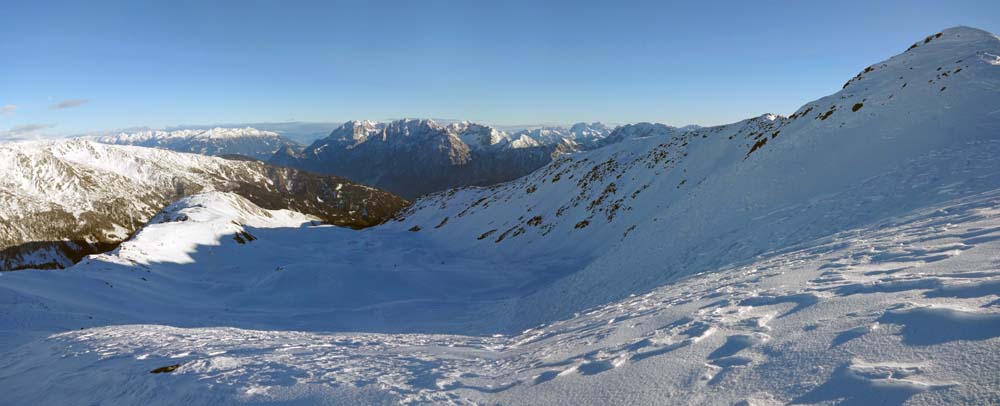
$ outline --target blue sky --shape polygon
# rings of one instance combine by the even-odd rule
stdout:
[[[1000,1],[732,1],[406,1],[5,1],[0,8],[0,132],[63,134],[140,126],[279,121],[336,121],[365,118],[434,117],[465,119],[495,124],[562,123],[598,120],[615,123],[654,121],[676,125],[725,123],[768,112],[788,114],[804,103],[833,92],[864,67],[905,50],[912,43],[943,28],[962,24],[1000,33]]]

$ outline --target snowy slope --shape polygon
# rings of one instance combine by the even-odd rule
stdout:
[[[934,35],[904,53],[869,68],[836,94],[808,103],[789,117],[766,115],[723,126],[632,137],[593,151],[569,154],[520,179],[493,187],[456,189],[422,198],[392,223],[359,231],[330,227],[302,227],[307,217],[266,212],[234,196],[213,193],[178,202],[114,253],[94,256],[63,272],[29,271],[0,274],[0,344],[11,349],[0,356],[0,390],[0,403],[217,404],[275,403],[390,404],[841,404],[1000,405],[1000,316],[996,260],[1000,247],[1000,57],[1000,38],[961,26]]]
[[[343,299],[363,281],[398,274],[386,266],[406,260],[421,277],[408,286],[429,286],[415,282],[448,268],[416,271],[446,258],[454,273],[433,282],[445,282],[470,269],[501,271],[472,257],[435,252],[413,235],[368,228],[359,242],[348,230],[327,227],[298,228],[308,217],[262,211],[233,196],[211,194],[181,201],[113,254],[96,256],[60,274],[32,270],[0,275],[3,340],[11,349],[0,357],[0,386],[19,389],[0,392],[2,403],[209,404],[283,403],[380,404],[831,404],[997,404],[997,347],[1000,343],[1000,317],[996,311],[1000,276],[993,264],[1000,247],[1000,192],[996,190],[953,200],[759,256],[748,263],[715,270],[581,312],[568,319],[505,336],[415,334],[329,333],[356,330],[393,310],[385,305],[338,308],[371,294],[366,290]],[[356,263],[342,258],[376,249],[391,255],[388,259]],[[432,310],[444,321],[442,309],[412,298],[399,308]],[[354,289],[332,290],[354,267],[372,274],[344,282]],[[235,240],[246,232],[254,238],[243,244]],[[415,330],[411,325],[392,324],[397,330]],[[196,239],[180,246],[178,236]]]
[[[159,130],[150,130],[130,132],[123,132],[113,135],[93,137],[94,141],[108,144],[129,145],[160,148],[176,151],[218,156],[225,155],[240,155],[261,160],[269,159],[275,152],[283,147],[293,147],[297,145],[276,132],[264,131],[253,128],[227,128],[217,127],[209,129],[186,129],[169,131]]]
[[[81,140],[11,143],[0,145],[0,221],[0,271],[30,267],[64,267],[85,254],[106,250],[125,239],[160,209],[175,199],[204,190],[220,190],[237,192],[268,208],[290,208],[316,215],[333,224],[355,226],[376,224],[391,216],[407,202],[392,195],[334,177],[312,175],[292,169],[274,167],[258,162],[228,160],[192,154],[183,154],[158,149],[107,145]]]
[[[872,222],[894,213],[939,202],[951,196],[938,190],[946,185],[967,185],[974,190],[988,190],[998,179],[992,157],[1000,127],[1000,68],[994,55],[1000,55],[1000,41],[991,34],[968,28],[953,28],[924,44],[877,64],[839,92],[807,104],[789,117],[767,115],[724,126],[703,128],[668,136],[639,138],[587,152],[565,156],[522,179],[489,188],[469,188],[437,194],[416,202],[395,226],[405,230],[417,226],[426,237],[469,250],[495,250],[515,259],[554,254],[595,259],[588,267],[542,290],[524,305],[524,317],[538,317],[539,322],[622,297],[644,286],[656,286],[697,272],[752,258],[755,254]],[[551,312],[539,317],[538,308]],[[648,258],[658,258],[654,268]]]

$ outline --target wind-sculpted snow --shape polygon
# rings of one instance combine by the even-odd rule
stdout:
[[[413,253],[425,242],[379,228],[363,231],[365,241],[352,246],[346,229],[309,226],[308,216],[266,214],[240,198],[212,194],[183,202],[155,223],[113,254],[93,257],[58,276],[41,270],[3,275],[4,342],[29,342],[0,356],[0,382],[29,390],[0,392],[0,402],[22,404],[66,402],[136,404],[289,402],[443,404],[820,404],[993,404],[997,402],[997,291],[941,298],[942,287],[986,285],[1000,282],[994,259],[1000,244],[1000,193],[995,191],[969,196],[761,255],[751,262],[704,273],[578,313],[569,318],[503,336],[361,333],[331,333],[342,322],[357,328],[392,313],[395,301],[373,306],[331,288],[346,277],[345,268],[330,260],[370,250],[373,241],[391,241],[396,250]],[[208,239],[190,247],[193,263],[183,256],[156,257],[154,252],[173,252],[160,244],[179,241],[178,233]],[[412,284],[404,308],[430,307],[428,284]],[[61,282],[92,291],[85,294],[46,296],[39,287]],[[376,259],[361,264],[370,278],[382,279],[393,272],[388,258],[380,268]],[[446,258],[468,269],[501,270],[454,253]],[[844,290],[846,286],[890,285],[913,280],[908,289]],[[292,231],[318,234],[296,241],[302,249],[292,250],[282,243]],[[430,324],[401,325],[386,319],[383,328],[414,331]],[[456,293],[455,274],[434,280]],[[245,232],[256,237],[246,244],[233,243],[233,237]],[[254,244],[286,253],[275,255],[254,253]],[[299,274],[293,286],[271,276]],[[74,330],[34,341],[32,337],[63,330]],[[157,263],[133,264],[139,258],[159,258]],[[406,258],[419,264],[439,259]],[[210,228],[216,231],[183,232],[191,228]],[[320,245],[318,238],[342,243]]]
[[[272,209],[287,208],[314,215],[333,224],[360,227],[381,223],[405,205],[405,201],[395,196],[336,177],[314,175],[288,168],[274,167],[258,162],[228,160],[148,148],[113,146],[78,140],[11,143],[0,146],[0,221],[0,271],[34,267],[65,267],[87,254],[104,251],[124,240],[160,209],[178,198],[203,191],[218,190],[237,192],[258,204]]]
[[[0,345],[0,390],[0,403],[216,404],[289,403],[376,404],[701,404],[1000,405],[1000,338],[997,254],[1000,250],[1000,97],[999,40],[986,32],[960,27],[933,35],[902,54],[865,70],[834,95],[811,102],[789,117],[766,115],[724,126],[661,132],[640,132],[600,149],[566,155],[518,180],[490,187],[456,189],[424,197],[390,223],[358,231],[312,224],[302,215],[272,213],[229,195],[210,194],[178,202],[113,253],[92,256],[62,272],[30,271],[0,274]],[[338,139],[352,145],[382,133],[360,126]],[[428,135],[425,124],[411,123],[412,136]]]

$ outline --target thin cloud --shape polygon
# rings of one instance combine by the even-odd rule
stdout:
[[[0,115],[6,116],[10,116],[14,114],[18,107],[15,105],[11,104],[7,104],[7,105],[0,106]]]
[[[54,125],[42,124],[28,124],[26,125],[18,126],[11,128],[8,132],[12,134],[18,135],[31,133],[50,128],[54,127]]]
[[[85,104],[90,101],[86,99],[68,99],[70,100],[65,100],[50,106],[50,109],[63,109],[77,107]]]
[[[46,138],[50,137],[43,131],[55,127],[55,125],[45,124],[28,124],[26,125],[16,126],[5,131],[0,129],[0,141],[10,141],[29,140]]]

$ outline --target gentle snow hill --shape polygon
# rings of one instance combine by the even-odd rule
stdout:
[[[280,149],[286,147],[297,147],[296,143],[285,138],[276,132],[264,131],[253,128],[227,128],[217,127],[208,129],[185,129],[168,131],[160,130],[149,130],[130,132],[121,132],[114,135],[100,136],[89,138],[94,141],[107,144],[128,145],[161,148],[175,151],[217,156],[230,155],[240,155],[260,160],[267,160]]]
[[[184,154],[158,149],[107,145],[77,139],[73,140],[10,143],[0,144],[0,222],[0,271],[32,267],[66,267],[84,255],[109,249],[125,239],[161,208],[182,196],[209,190],[234,191],[268,208],[290,208],[315,215],[333,224],[358,227],[381,223],[405,205],[405,201],[393,195],[335,177],[314,175],[293,169],[276,167],[258,162],[229,160],[192,154]]]
[[[1000,275],[995,264],[1000,251],[1000,77],[1000,39],[983,31],[959,26],[931,36],[905,52],[868,68],[835,94],[806,104],[789,117],[766,115],[727,125],[629,138],[596,150],[565,155],[521,179],[493,187],[455,189],[420,199],[396,221],[358,231],[326,226],[302,227],[305,216],[264,211],[235,196],[215,192],[177,202],[116,251],[91,257],[61,272],[28,270],[0,275],[0,404],[481,404],[1000,405]],[[350,131],[345,143],[369,136]]]

